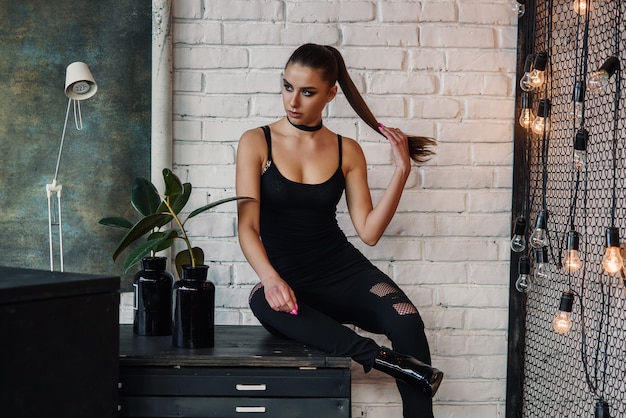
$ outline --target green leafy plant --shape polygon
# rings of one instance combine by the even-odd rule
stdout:
[[[113,260],[116,261],[120,254],[134,242],[144,237],[146,241],[136,246],[127,256],[124,262],[125,271],[150,254],[154,255],[159,251],[165,250],[173,245],[175,239],[182,239],[185,243],[186,249],[177,253],[175,257],[175,265],[180,278],[183,265],[189,265],[193,267],[204,264],[204,254],[201,248],[192,246],[185,225],[188,220],[214,207],[231,201],[252,198],[246,197],[231,197],[216,201],[196,209],[189,213],[184,220],[178,215],[187,204],[193,187],[190,183],[182,183],[178,177],[169,169],[163,169],[165,188],[163,195],[159,194],[155,186],[147,179],[139,177],[134,180],[131,190],[131,205],[143,217],[135,223],[123,217],[105,217],[98,222],[105,226],[126,230],[126,233],[113,253]],[[164,229],[171,221],[173,228]]]

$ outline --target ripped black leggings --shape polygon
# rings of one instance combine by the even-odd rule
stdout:
[[[275,311],[270,308],[264,296],[263,287],[259,284],[250,293],[250,305],[253,312],[264,327],[270,332],[319,349],[336,356],[348,356],[362,365],[367,372],[371,369],[380,347],[371,339],[360,335],[342,324],[352,324],[369,332],[386,335],[392,343],[392,348],[399,352],[411,355],[427,364],[431,364],[429,348],[424,331],[424,325],[418,311],[405,294],[393,281],[378,269],[373,268],[335,282],[310,285],[295,285],[290,283],[297,299],[299,310],[297,316]],[[398,387],[403,400],[404,418],[432,417],[432,399],[400,381]]]

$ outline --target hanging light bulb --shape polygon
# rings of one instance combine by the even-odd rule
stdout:
[[[518,16],[519,17],[523,16],[525,12],[525,0],[514,0],[510,2],[510,7],[514,14]]]
[[[540,99],[538,106],[537,115],[533,121],[531,125],[532,132],[540,136],[549,131],[550,127],[550,121],[551,103],[549,99]]]
[[[549,244],[547,228],[547,211],[543,210],[538,213],[536,221],[535,228],[530,238],[531,246],[536,249],[539,248],[547,247]]]
[[[524,92],[528,92],[534,89],[532,82],[531,75],[532,65],[534,56],[529,54],[526,58],[524,66],[524,73],[520,80],[520,87]]]
[[[589,0],[574,0],[573,4],[573,8],[576,13],[580,15],[585,15],[589,10],[591,1]]]
[[[619,59],[615,56],[611,56],[605,61],[598,71],[591,73],[587,80],[587,87],[589,91],[593,94],[598,94],[605,90],[609,83],[610,79],[620,67],[620,63]]]
[[[563,253],[563,268],[567,271],[572,272],[576,272],[582,268],[582,261],[580,257],[579,250],[579,235],[575,230],[570,230],[567,235],[567,246]]]
[[[575,120],[576,127],[580,125],[582,121],[584,104],[584,99],[585,91],[583,83],[579,81],[577,81],[574,86],[573,95],[573,104],[569,114],[571,118]]]
[[[574,139],[573,163],[575,168],[579,169],[585,166],[587,157],[587,148],[588,136],[589,134],[587,130],[583,128],[578,130]]]
[[[522,293],[527,293],[532,287],[532,282],[530,274],[530,263],[528,257],[524,256],[519,258],[518,267],[518,277],[515,283],[516,290]]]
[[[531,97],[528,92],[522,92],[521,99],[521,113],[519,119],[519,124],[525,129],[530,128],[531,124],[535,117],[531,108]]]
[[[536,263],[534,277],[536,282],[549,282],[552,278],[552,270],[551,266],[548,261],[548,253],[547,248],[539,248],[535,250],[536,258]]]
[[[533,63],[533,69],[531,73],[531,82],[536,90],[544,84],[545,80],[545,70],[547,66],[548,58],[548,54],[545,52],[541,52],[537,54]]]
[[[547,65],[548,57],[547,52],[541,52],[534,56],[534,61],[532,61],[533,56],[527,56],[525,63],[525,72],[520,81],[520,86],[523,91],[531,91],[537,89],[543,85],[545,81],[545,70]]]
[[[606,249],[602,261],[602,265],[606,272],[612,275],[619,273],[624,266],[624,262],[620,252],[620,247],[619,230],[615,227],[609,227],[606,231]]]
[[[569,291],[563,292],[561,297],[560,302],[559,310],[553,321],[553,328],[556,332],[560,334],[564,334],[568,332],[572,327],[573,322],[572,321],[571,316],[573,305],[574,298],[573,294]]]
[[[516,219],[513,234],[510,245],[512,251],[519,253],[525,250],[526,246],[526,241],[525,237],[526,229],[526,220],[521,216]]]

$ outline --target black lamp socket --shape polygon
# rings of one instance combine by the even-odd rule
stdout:
[[[539,117],[541,117],[546,118],[550,116],[551,110],[551,101],[548,99],[543,98],[545,99],[540,99],[538,106],[537,115]]]
[[[584,84],[580,81],[577,81],[574,86],[573,93],[573,101],[577,103],[581,103],[584,102],[585,92],[585,88]]]
[[[603,400],[598,400],[595,406],[595,418],[611,418],[610,415],[609,406],[607,402]]]
[[[619,68],[620,67],[620,63],[619,58],[615,56],[611,56],[605,61],[598,71],[601,72],[606,72],[609,77],[612,77]]]
[[[539,264],[544,263],[542,264],[548,263],[548,252],[542,248],[535,249],[536,261]]]
[[[519,258],[518,265],[518,272],[520,275],[523,274],[529,274],[530,272],[530,263],[528,257],[524,256],[523,256]]]
[[[526,222],[525,218],[521,217],[520,217],[516,219],[514,227],[514,235],[525,235],[526,229]]]
[[[567,249],[570,250],[574,250],[578,251],[579,249],[579,235],[576,231],[572,230],[568,232],[567,237]]]
[[[615,227],[610,227],[606,229],[606,247],[620,247],[619,229]]]
[[[587,146],[588,138],[589,134],[587,130],[583,128],[582,128],[578,130],[574,139],[574,149],[577,150],[581,151],[585,151],[587,150]]]
[[[521,99],[521,108],[524,109],[530,109],[532,105],[532,99],[528,92],[522,92]]]
[[[547,218],[548,216],[547,211],[543,210],[539,211],[537,217],[535,225],[536,230],[537,229],[543,229],[545,230],[547,226]]]
[[[566,312],[572,312],[573,308],[574,295],[570,292],[569,291],[567,292],[563,292],[560,301],[559,307],[559,311]]]
[[[539,52],[535,57],[533,65],[533,70],[544,71],[545,71],[547,65],[548,59],[548,54],[545,52]]]

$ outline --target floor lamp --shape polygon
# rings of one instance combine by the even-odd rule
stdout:
[[[60,272],[64,271],[62,232],[61,197],[62,185],[57,180],[61,157],[70,109],[73,104],[75,124],[77,130],[82,130],[82,117],[80,107],[80,101],[91,97],[97,92],[97,85],[87,65],[82,62],[73,62],[66,68],[65,94],[68,98],[68,102],[58,155],[54,177],[51,184],[46,184],[46,190],[48,205],[48,221],[49,241],[50,263],[50,270],[54,272],[53,240],[52,231],[53,221],[51,207],[51,197],[56,194],[57,202],[57,209],[58,219],[53,223],[58,225],[60,264]]]

